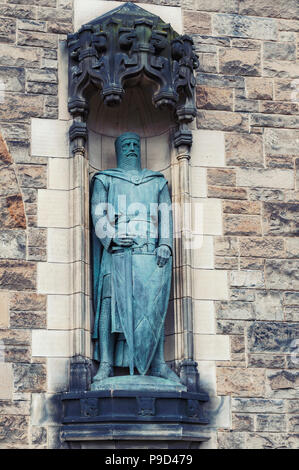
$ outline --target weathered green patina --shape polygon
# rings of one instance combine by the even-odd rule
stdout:
[[[161,173],[141,168],[140,161],[140,137],[133,133],[126,133],[117,138],[115,144],[118,168],[97,172],[93,178],[91,208],[93,224],[93,281],[95,320],[94,329],[95,351],[94,358],[101,363],[93,381],[92,390],[120,387],[124,389],[137,388],[139,375],[141,389],[146,373],[151,384],[164,389],[184,389],[177,376],[166,364],[164,358],[164,323],[169,300],[172,266],[172,225],[171,202],[166,179]],[[130,375],[113,378],[115,366],[129,368]]]

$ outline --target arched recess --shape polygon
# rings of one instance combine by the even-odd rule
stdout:
[[[188,126],[196,114],[194,103],[194,81],[193,71],[198,65],[191,37],[180,36],[158,17],[131,3],[127,3],[83,26],[77,33],[68,36],[70,62],[69,71],[69,108],[74,120],[70,130],[70,138],[79,174],[80,219],[86,230],[85,240],[78,240],[85,252],[88,241],[89,221],[88,191],[90,176],[96,171],[115,166],[114,141],[121,132],[132,131],[139,133],[142,139],[142,164],[150,169],[162,171],[170,183],[173,201],[185,208],[190,198],[189,183],[189,163],[192,134]],[[198,376],[193,354],[192,282],[189,270],[191,253],[184,249],[191,227],[188,210],[183,210],[175,215],[174,285],[172,297],[173,316],[169,315],[166,330],[169,335],[167,359],[173,363],[190,390],[198,388]],[[71,370],[71,389],[88,389],[89,377],[87,357],[91,357],[88,337],[83,330],[91,320],[91,304],[85,294],[76,316],[81,319],[81,333],[79,327],[74,337],[74,358]],[[90,274],[88,265],[81,267],[80,279],[83,292],[90,292]]]

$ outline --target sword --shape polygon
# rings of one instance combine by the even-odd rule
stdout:
[[[113,276],[113,280],[120,321],[127,342],[129,355],[129,363],[130,375],[134,375],[134,329],[133,306],[133,290],[132,267],[132,248],[125,248],[121,251],[115,250],[112,256]]]

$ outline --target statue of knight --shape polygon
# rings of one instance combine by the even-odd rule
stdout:
[[[96,385],[114,375],[114,367],[128,367],[131,376],[135,374],[156,376],[165,379],[170,383],[181,384],[177,375],[169,368],[164,359],[164,323],[169,300],[172,268],[172,225],[171,202],[166,179],[161,173],[141,168],[140,153],[140,136],[130,132],[118,136],[115,142],[117,161],[117,168],[101,171],[94,175],[92,188],[91,211],[93,226],[92,238],[93,260],[93,279],[95,319],[93,338],[95,342],[94,358],[101,363],[93,380],[92,389],[97,389]]]

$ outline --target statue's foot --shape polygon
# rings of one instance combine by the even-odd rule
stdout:
[[[93,382],[100,381],[101,381],[109,377],[113,376],[113,366],[108,363],[101,363],[97,372],[93,379]]]
[[[175,374],[165,362],[161,362],[151,367],[151,375],[163,378],[171,381],[175,383],[181,384],[179,377]]]

